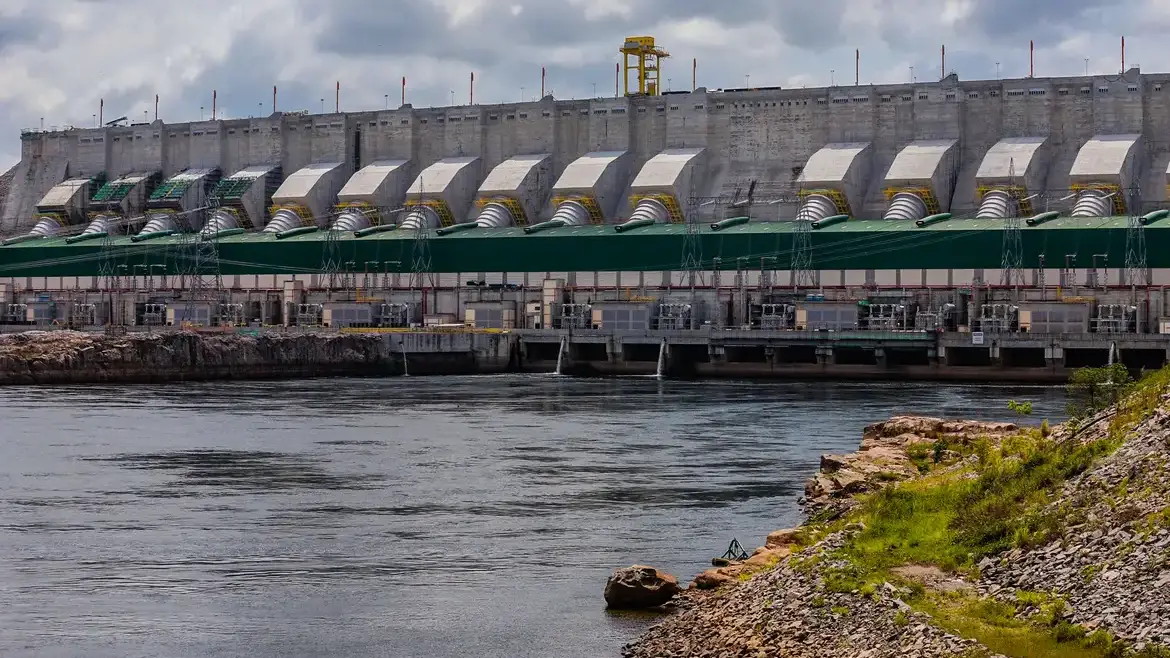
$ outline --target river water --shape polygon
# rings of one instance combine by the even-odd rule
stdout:
[[[645,616],[606,614],[601,592],[610,569],[634,563],[656,564],[687,581],[737,536],[750,551],[769,531],[800,522],[797,500],[821,453],[855,450],[863,425],[902,412],[1008,420],[1008,399],[1033,399],[1036,418],[1059,418],[1064,399],[1059,389],[886,384],[684,383],[648,379],[580,380],[543,375],[176,385],[157,387],[0,388],[0,656],[216,658],[403,657],[554,658],[613,656],[653,620]]]

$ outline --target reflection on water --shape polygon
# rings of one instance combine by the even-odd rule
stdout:
[[[223,449],[195,449],[151,454],[124,454],[107,457],[82,458],[91,461],[109,462],[125,468],[162,471],[171,471],[174,478],[161,487],[135,492],[141,495],[166,497],[224,495],[238,495],[260,490],[275,492],[298,489],[321,490],[335,490],[368,488],[376,485],[377,475],[332,475],[313,460],[295,455],[266,451],[246,451]],[[205,489],[192,487],[210,487]]]
[[[6,423],[0,446],[0,601],[0,655],[65,657],[388,656],[577,657],[610,656],[653,620],[643,615],[606,615],[600,593],[609,569],[635,562],[651,562],[687,580],[736,537],[750,546],[771,530],[799,522],[796,500],[821,453],[853,450],[865,424],[901,412],[1004,419],[1007,399],[1033,399],[1036,418],[1056,418],[1062,403],[1058,389],[889,385],[661,382],[648,378],[596,381],[540,376],[173,385],[158,387],[67,387],[0,390]]]

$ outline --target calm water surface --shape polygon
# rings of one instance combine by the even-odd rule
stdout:
[[[648,379],[596,380],[519,376],[124,387],[0,388],[0,656],[200,658],[406,657],[555,658],[614,656],[651,621],[645,617],[606,614],[600,592],[610,569],[636,562],[653,564],[689,580],[736,536],[750,549],[769,531],[799,522],[797,499],[823,452],[855,450],[863,425],[900,412],[1007,419],[1006,400],[1033,399],[1037,417],[1059,417],[1063,398],[1059,389],[880,384],[678,383]]]

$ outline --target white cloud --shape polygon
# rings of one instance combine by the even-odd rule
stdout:
[[[664,69],[676,88],[689,87],[691,58],[698,58],[700,86],[738,86],[749,73],[753,85],[826,85],[834,68],[838,82],[853,82],[854,48],[862,49],[862,83],[904,81],[913,65],[920,81],[938,76],[940,43],[948,44],[948,65],[967,79],[994,76],[998,60],[1005,77],[1027,74],[1027,39],[1036,38],[1038,74],[1081,74],[1088,56],[1092,71],[1113,73],[1119,66],[1118,37],[1129,34],[1129,62],[1153,70],[1170,68],[1158,31],[1170,26],[1170,3],[1162,0],[822,0],[738,0],[732,3],[683,0],[272,0],[180,2],[176,0],[4,0],[0,12],[0,171],[19,157],[19,128],[45,125],[89,125],[102,97],[106,99],[106,117],[152,113],[154,94],[159,94],[165,121],[195,120],[217,88],[223,114],[245,117],[270,106],[272,84],[281,87],[280,107],[318,109],[321,96],[331,101],[335,81],[341,80],[343,109],[383,107],[386,95],[396,105],[401,75],[409,78],[408,100],[416,105],[447,103],[450,89],[465,103],[468,73],[476,70],[478,100],[492,102],[537,94],[541,65],[549,68],[548,86],[565,98],[610,93],[619,44],[629,34],[653,34],[673,55]],[[1109,22],[1087,20],[1108,13]]]

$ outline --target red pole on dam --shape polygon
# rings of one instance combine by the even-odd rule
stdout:
[[[273,109],[273,114],[275,114],[277,110],[277,87],[275,84],[273,87],[273,101],[272,105]]]
[[[340,114],[340,83],[338,80],[336,84],[335,99],[335,112]]]
[[[475,75],[474,71],[470,73],[470,76],[469,105],[474,105],[474,93]]]
[[[542,66],[541,73],[541,98],[544,98],[546,94],[546,68]]]
[[[213,98],[211,118],[213,121],[216,119],[217,103],[217,91],[213,89]]]
[[[401,104],[404,105],[406,104],[406,89],[407,79],[403,75],[401,83]]]
[[[1030,51],[1029,55],[1030,63],[1029,74],[1029,78],[1034,77],[1034,40],[1030,40]]]

